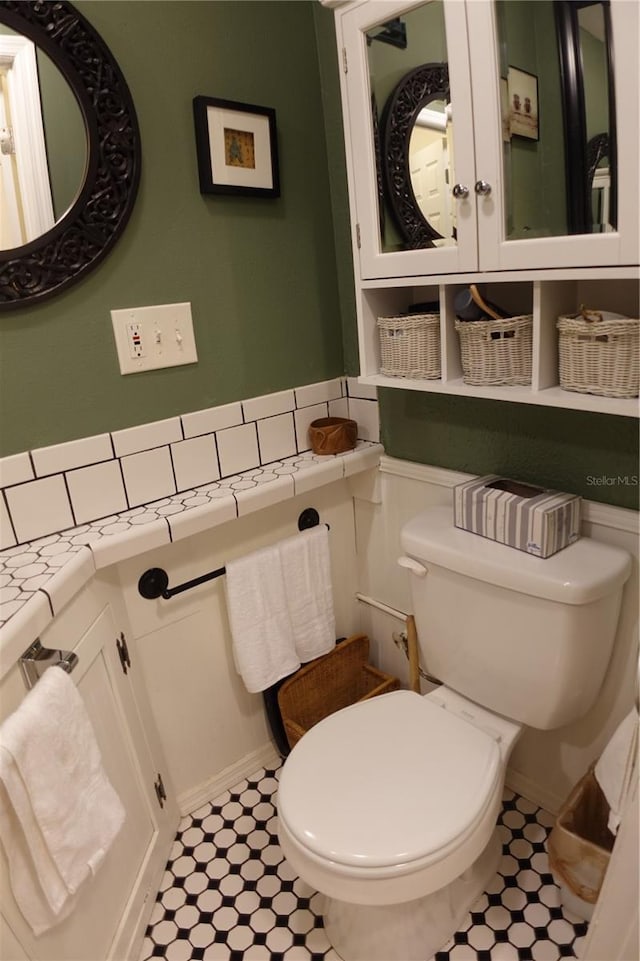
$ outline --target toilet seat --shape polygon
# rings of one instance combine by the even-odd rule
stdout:
[[[504,764],[495,738],[426,698],[407,691],[398,691],[360,703],[330,716],[307,732],[286,761],[280,780],[278,806],[281,822],[289,838],[313,860],[331,862],[333,870],[354,877],[362,873],[388,877],[441,861],[462,845],[494,807],[501,788]]]

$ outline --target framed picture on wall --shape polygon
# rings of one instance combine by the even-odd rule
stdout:
[[[193,103],[200,190],[204,194],[221,194],[272,197],[280,196],[275,109],[204,96],[196,96]]]
[[[500,86],[500,98],[501,118],[502,142],[509,142],[511,138],[510,115],[508,84],[507,78],[501,77],[499,82]]]
[[[537,141],[539,136],[538,80],[536,76],[509,65],[508,74],[509,121],[511,136],[518,136]]]

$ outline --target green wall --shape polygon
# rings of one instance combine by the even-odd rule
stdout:
[[[0,452],[4,455],[342,375],[344,364],[327,157],[314,24],[315,1],[297,2],[117,2],[77,3],[108,45],[128,81],[138,115],[142,140],[142,178],[137,202],[125,233],[107,259],[81,283],[46,303],[0,315]],[[198,93],[276,108],[282,196],[276,200],[205,196],[199,194],[191,99]],[[191,301],[199,364],[122,377],[119,372],[109,311],[113,308]]]
[[[355,304],[338,69],[332,13],[315,2],[109,2],[78,4],[106,40],[126,75],[137,107],[143,142],[143,175],[138,202],[124,236],[105,262],[81,284],[43,306],[0,316],[0,437],[4,454],[164,417],[358,370]],[[386,389],[379,391],[383,441],[390,456],[477,473],[493,471],[574,491],[588,498],[637,509],[638,440],[636,420],[460,397]],[[193,94],[206,94],[273,106],[277,109],[283,195],[280,200],[259,202],[240,198],[202,198],[198,192],[191,106]],[[109,309],[191,299],[200,360],[199,365],[124,377],[118,374]]]
[[[536,76],[538,80],[539,124],[539,140],[535,141],[514,135],[505,147],[505,164],[509,183],[507,236],[514,238],[563,235],[567,230],[563,120],[554,8],[551,0],[500,0],[498,7],[502,59],[502,75],[506,78],[509,65]]]

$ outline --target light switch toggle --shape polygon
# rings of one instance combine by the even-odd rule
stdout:
[[[194,363],[198,360],[194,336],[190,303],[172,304],[113,310],[111,315],[121,374],[141,372],[147,370]]]

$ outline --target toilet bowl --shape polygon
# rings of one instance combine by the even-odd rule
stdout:
[[[329,717],[310,730],[289,755],[282,772],[278,796],[279,836],[283,852],[299,875],[326,896],[323,913],[329,941],[345,961],[408,961],[428,957],[444,944],[495,871],[501,850],[495,832],[508,757],[521,727],[486,710],[443,687],[424,697],[408,691],[398,691],[355,705]]]
[[[329,941],[345,961],[425,961],[446,943],[496,870],[501,851],[496,826],[508,758],[523,725],[550,731],[580,718],[594,703],[613,648],[623,588],[632,567],[628,553],[585,537],[545,560],[455,528],[448,508],[433,507],[414,518],[401,529],[402,565],[410,571],[410,590],[423,663],[444,684],[425,697],[405,690],[389,693],[331,714],[303,736],[284,764],[278,794],[279,834],[282,850],[300,877],[325,895],[324,922]]]

